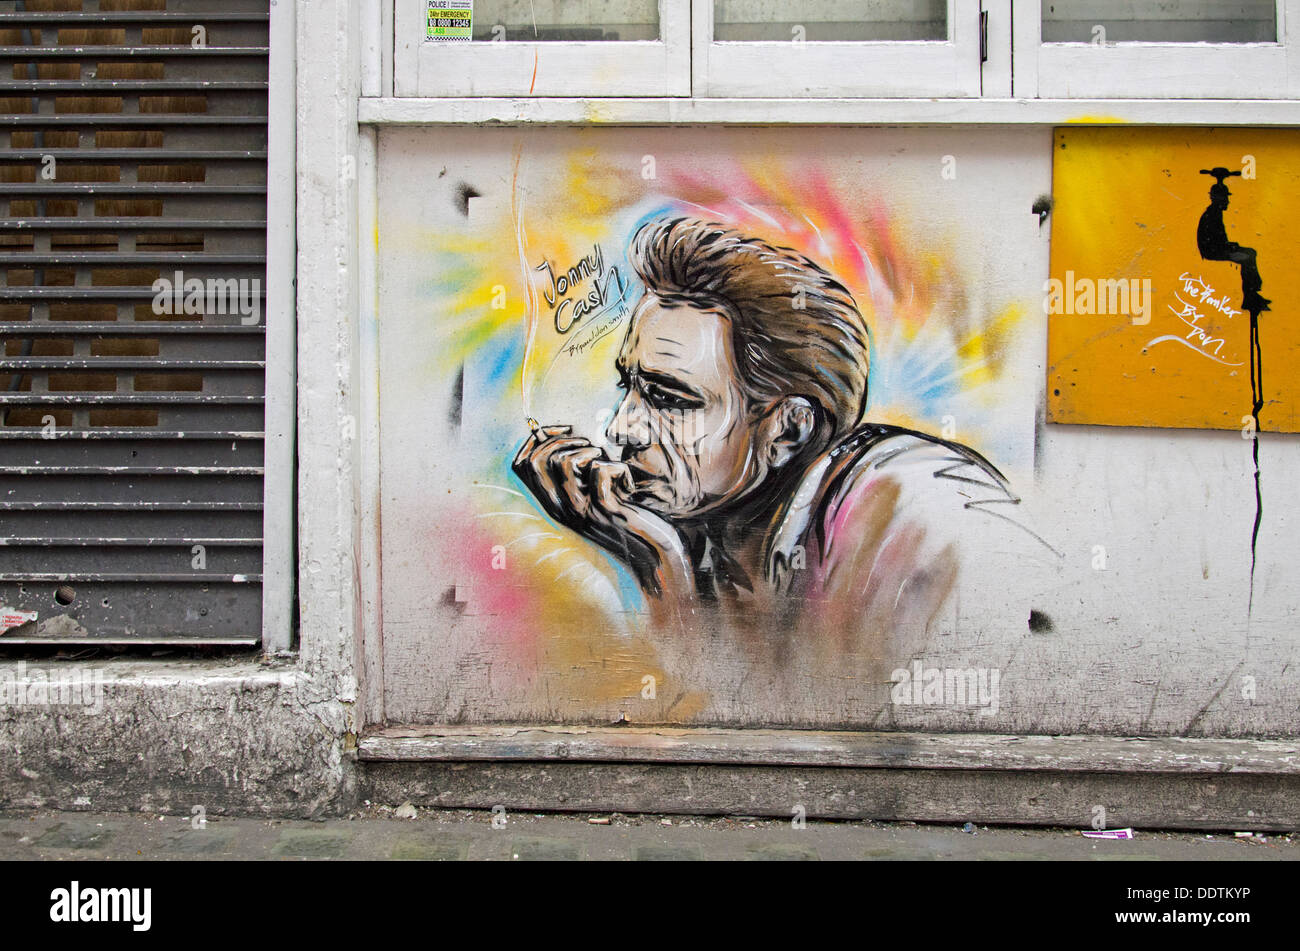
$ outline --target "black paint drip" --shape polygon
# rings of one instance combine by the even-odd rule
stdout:
[[[1250,588],[1248,604],[1248,615],[1253,607],[1253,593],[1255,574],[1258,536],[1262,520],[1262,506],[1261,473],[1259,459],[1260,423],[1259,415],[1263,405],[1262,360],[1262,351],[1259,338],[1258,311],[1250,311],[1251,382],[1252,392],[1252,415],[1254,426],[1252,451],[1253,455],[1256,510],[1251,539],[1251,557]]]
[[[1253,596],[1259,531],[1262,523],[1262,497],[1259,453],[1260,413],[1263,407],[1262,352],[1259,335],[1259,313],[1270,309],[1270,300],[1261,296],[1262,279],[1258,271],[1255,250],[1229,241],[1223,221],[1223,213],[1229,204],[1230,191],[1224,181],[1229,177],[1241,177],[1242,172],[1216,167],[1199,171],[1215,178],[1216,182],[1209,190],[1210,203],[1198,222],[1197,237],[1198,248],[1204,259],[1228,261],[1238,264],[1241,272],[1243,300],[1241,309],[1249,313],[1250,350],[1251,412],[1253,423],[1253,457],[1256,509],[1251,538],[1251,561],[1248,615],[1253,607]]]

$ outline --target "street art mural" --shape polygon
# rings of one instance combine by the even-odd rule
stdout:
[[[630,130],[592,133],[458,133],[431,153],[418,135],[392,136],[384,144],[394,176],[381,178],[380,384],[384,666],[390,720],[853,725],[940,722],[987,730],[999,706],[999,671],[1029,633],[1030,590],[1008,583],[1009,573],[1059,557],[1032,519],[1033,420],[1042,372],[1035,364],[1038,300],[1025,298],[1022,265],[1047,260],[1032,203],[1044,183],[987,155],[963,168],[934,140],[824,130],[815,156],[792,133],[671,135]],[[1025,193],[1014,213],[985,190],[997,181]],[[1003,231],[995,247],[984,242],[971,217]]]
[[[552,519],[595,543],[629,569],[662,625],[690,621],[727,627],[777,622],[803,635],[888,627],[909,613],[932,616],[945,601],[958,571],[956,548],[986,507],[1020,503],[1001,474],[978,453],[948,440],[865,419],[869,379],[869,329],[850,291],[823,268],[800,253],[700,218],[668,217],[643,223],[631,241],[628,264],[642,294],[631,308],[614,365],[623,392],[605,434],[609,448],[600,448],[565,425],[533,428],[513,462],[513,470]],[[589,322],[599,323],[610,307],[600,285],[599,250],[568,272],[577,287],[590,276]],[[544,292],[560,326],[559,289],[549,263],[543,263],[552,287]]]

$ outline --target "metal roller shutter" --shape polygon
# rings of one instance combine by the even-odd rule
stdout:
[[[0,0],[0,276],[0,520],[0,607],[7,613],[36,612],[36,619],[0,632],[0,642],[256,644],[261,628],[267,173],[268,0]],[[154,281],[178,279],[203,282],[203,294],[183,285],[180,298],[157,295]]]

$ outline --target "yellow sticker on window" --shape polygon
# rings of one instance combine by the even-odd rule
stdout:
[[[426,33],[425,42],[445,40],[460,41],[467,41],[471,40],[473,12],[473,0],[426,0]]]

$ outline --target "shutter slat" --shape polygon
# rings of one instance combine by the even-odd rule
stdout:
[[[0,45],[0,58],[30,60],[60,58],[76,58],[93,57],[98,61],[117,59],[128,59],[243,57],[265,58],[269,56],[269,48],[262,46],[201,46],[151,45],[138,47],[105,45],[15,46]],[[0,29],[13,28],[4,26],[4,16],[0,14]]]
[[[189,369],[230,370],[251,370],[262,371],[265,367],[265,361],[165,360],[102,358],[73,359],[67,358],[18,358],[10,359],[0,358],[0,370],[69,370],[76,369],[93,370],[116,369]]]
[[[181,323],[175,325],[141,321],[134,324],[61,322],[44,324],[0,321],[0,333],[16,332],[26,336],[44,334],[90,334],[112,336],[139,334],[214,334],[227,333],[263,335],[266,330],[260,325],[224,324],[205,323],[201,326]],[[60,299],[153,299],[157,293],[150,288],[90,288],[56,287],[48,289],[48,294],[39,293],[46,288],[19,287],[15,288],[0,288],[0,300],[41,298]]]
[[[95,393],[79,394],[44,393],[39,394],[6,392],[0,394],[0,405],[162,405],[166,404],[183,405],[211,405],[260,404],[264,401],[262,395],[226,395],[162,393],[150,394]]]
[[[0,502],[0,511],[12,512],[27,511],[212,511],[228,511],[232,512],[261,511],[264,505],[259,501],[136,501],[132,502],[71,500],[63,501],[30,500],[13,502]]]
[[[248,547],[260,545],[263,541],[261,537],[253,538],[119,538],[97,537],[59,538],[52,537],[38,538],[13,537],[4,539],[3,544],[8,546],[25,545],[37,545],[53,547],[190,547],[196,544],[214,547]]]
[[[49,442],[70,441],[81,441],[91,439],[116,439],[145,438],[151,440],[173,439],[180,440],[216,440],[220,441],[241,440],[263,440],[265,433],[252,431],[161,431],[150,429],[146,434],[133,430],[93,430],[77,432],[56,430],[48,434],[39,429],[10,429],[0,429],[0,443],[6,440],[39,439]]]
[[[120,93],[133,95],[149,92],[166,92],[253,91],[265,93],[268,87],[266,82],[183,80],[50,80],[16,81],[0,80],[0,95],[15,96],[46,92],[50,93],[83,94],[96,93],[105,94]]]
[[[15,572],[0,574],[0,581],[21,582],[64,582],[71,581],[127,583],[169,582],[187,584],[206,584],[215,583],[238,584],[260,584],[262,577],[260,573],[217,574],[197,572],[189,573],[158,573],[154,574],[136,573],[102,573],[92,572],[70,573],[38,573]]]
[[[264,264],[265,254],[245,255],[232,255],[178,252],[73,252],[71,253],[45,254],[32,253],[0,254],[0,266],[17,267],[29,266],[133,264],[148,263],[166,264],[170,266],[187,265],[233,265]]]
[[[210,219],[102,218],[98,219],[71,218],[27,218],[23,219],[0,219],[0,232],[9,231],[33,232],[46,230],[53,231],[110,232],[122,231],[126,232],[151,230],[180,231],[242,230],[256,232],[265,232],[266,220]]]
[[[107,11],[103,12],[15,11],[0,12],[0,29],[20,27],[29,24],[62,24],[82,28],[98,25],[163,22],[168,23],[244,22],[253,23],[266,23],[270,17],[266,12],[222,11],[214,9],[204,12],[166,11]]]
[[[237,161],[253,161],[266,162],[266,152],[253,150],[235,151],[170,150],[143,148],[132,149],[62,148],[44,149],[15,149],[0,153],[0,162],[39,162],[50,156],[57,160],[100,164],[105,161],[169,161],[175,163]]]
[[[195,194],[200,195],[250,195],[265,196],[266,184],[252,185],[179,183],[167,182],[121,183],[86,183],[52,182],[48,184],[4,184],[4,193],[11,197],[20,196],[51,196],[80,194],[98,196],[136,195],[155,196]]]
[[[32,114],[0,114],[0,128],[8,126],[13,128],[87,126],[98,128],[121,126],[163,127],[168,126],[207,126],[226,127],[236,125],[265,126],[268,118],[264,115],[228,115],[173,113],[156,113],[142,114],[69,112],[56,115]]]
[[[264,475],[264,470],[260,467],[181,467],[167,466],[145,467],[108,467],[102,466],[82,467],[35,466],[13,467],[0,466],[0,476],[13,475],[71,476],[90,475],[130,475],[143,476],[166,475],[192,475],[199,476],[222,475]]]

